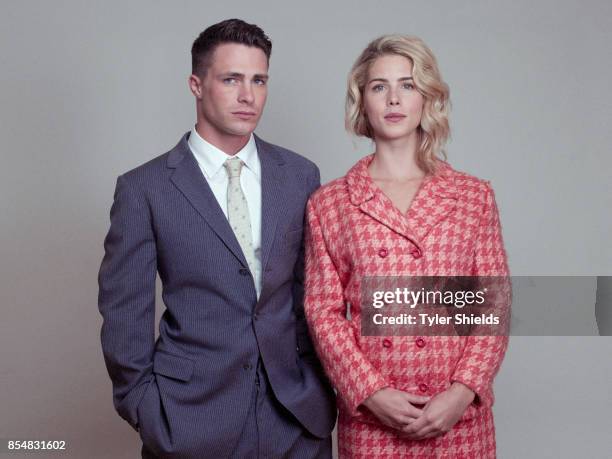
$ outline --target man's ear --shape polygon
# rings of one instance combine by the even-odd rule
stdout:
[[[190,89],[192,93],[197,99],[201,99],[202,95],[202,82],[201,78],[194,74],[191,74],[188,78],[188,84]]]

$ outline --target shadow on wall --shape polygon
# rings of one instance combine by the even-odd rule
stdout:
[[[600,336],[612,336],[612,276],[597,276],[597,284],[595,308],[595,314]]]

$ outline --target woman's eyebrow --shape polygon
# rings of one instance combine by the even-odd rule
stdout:
[[[385,83],[389,82],[388,81],[387,79],[383,78],[373,78],[368,81],[368,84],[375,81],[379,81]],[[404,81],[413,80],[413,76],[410,76],[406,77],[398,78],[397,81]]]

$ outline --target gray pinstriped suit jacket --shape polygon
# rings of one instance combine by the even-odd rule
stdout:
[[[311,192],[319,186],[319,171],[313,163],[290,151],[255,138],[262,167],[262,256],[263,286],[259,301],[242,250],[189,148],[186,133],[172,150],[119,177],[111,211],[111,226],[104,243],[105,251],[99,274],[99,309],[103,317],[101,340],[106,364],[113,383],[114,404],[119,414],[138,431],[148,448],[166,457],[226,457],[236,443],[248,409],[253,388],[257,361],[261,358],[277,400],[314,436],[328,437],[335,423],[335,399],[312,347],[302,309],[303,285],[303,228],[305,204]],[[158,341],[154,341],[155,272],[161,276],[165,309],[161,318]]]

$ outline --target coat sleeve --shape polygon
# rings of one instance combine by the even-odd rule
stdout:
[[[152,377],[152,368],[154,348],[156,258],[155,240],[148,205],[144,197],[131,187],[123,177],[118,178],[110,216],[110,228],[104,242],[105,253],[98,276],[99,287],[98,306],[103,319],[101,334],[102,348],[107,369],[112,381],[114,405],[120,415],[134,428],[138,430],[137,407]]]
[[[473,276],[494,276],[501,281],[503,291],[499,290],[494,308],[502,319],[502,323],[506,323],[510,307],[508,291],[509,283],[509,274],[506,255],[503,244],[499,215],[493,191],[487,182],[483,213],[480,220],[476,239],[473,272]],[[474,391],[476,395],[473,403],[477,406],[490,408],[493,404],[494,400],[492,388],[493,380],[499,369],[508,345],[508,337],[506,333],[498,336],[477,336],[473,334],[467,337],[467,342],[460,360],[451,378],[451,382],[457,381],[464,384]]]
[[[304,303],[305,313],[315,346],[328,377],[337,390],[341,400],[347,404],[346,408],[351,416],[361,416],[360,405],[372,394],[390,384],[363,354],[357,343],[357,337],[359,333],[359,326],[355,319],[347,320],[344,292],[339,274],[330,255],[321,224],[312,199],[307,204],[305,301]]]

